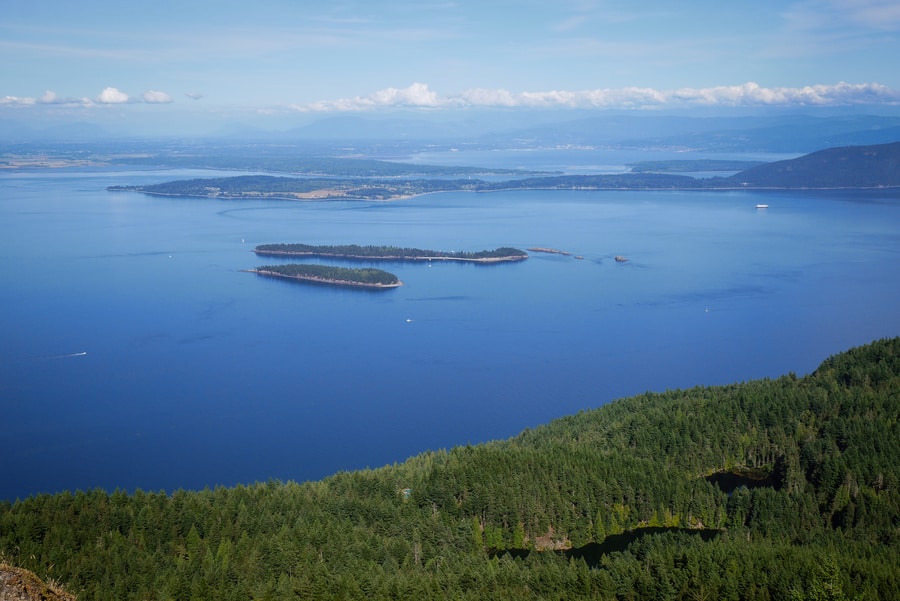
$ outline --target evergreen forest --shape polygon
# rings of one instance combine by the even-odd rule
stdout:
[[[354,244],[348,245],[312,245],[300,243],[259,244],[255,249],[257,255],[293,255],[380,260],[378,259],[397,260],[421,260],[444,259],[468,261],[513,260],[521,260],[527,258],[528,254],[519,249],[507,247],[472,252],[466,251],[438,251],[404,247],[369,245],[363,246]]]
[[[399,280],[395,274],[374,268],[345,268],[325,265],[311,264],[284,264],[282,265],[270,265],[257,267],[255,272],[262,275],[335,283],[344,283],[350,285],[381,287],[395,287],[400,285]]]
[[[302,483],[274,481],[196,491],[76,491],[0,503],[0,560],[55,580],[84,600],[402,599],[803,600],[899,599],[900,591],[900,338],[880,340],[828,358],[812,374],[638,395],[563,418],[502,441],[424,452],[401,463],[368,470],[338,473],[320,481]]]

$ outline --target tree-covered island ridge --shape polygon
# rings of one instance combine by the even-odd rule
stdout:
[[[356,269],[314,264],[285,264],[261,266],[248,271],[264,276],[275,277],[335,285],[339,285],[377,289],[386,289],[399,287],[403,284],[396,275],[379,269],[369,268],[360,268]]]
[[[80,598],[101,601],[186,599],[463,600],[712,600],[745,601],[900,600],[900,339],[892,337],[828,357],[814,372],[726,385],[640,394],[553,421],[505,440],[427,452],[382,468],[343,472],[316,482],[269,482],[193,491],[84,491],[41,494],[10,503],[0,500],[0,560],[55,580]]]
[[[478,179],[445,179],[433,178],[411,179],[375,177],[319,177],[307,178],[258,175],[173,181],[159,184],[109,187],[111,191],[134,191],[154,195],[231,199],[344,200],[393,200],[431,193],[460,191],[485,192],[508,190],[684,190],[785,189],[875,189],[900,187],[900,142],[886,144],[832,148],[788,160],[755,165],[728,177],[697,178],[674,173],[672,164],[656,166],[660,171],[647,171],[639,166],[633,172],[607,175],[553,175],[525,177],[503,181],[486,181]]]
[[[350,259],[398,261],[457,261],[485,263],[520,261],[528,258],[527,253],[519,249],[508,247],[471,252],[463,251],[442,251],[390,246],[366,245],[312,245],[300,243],[279,243],[258,245],[253,252],[262,256],[299,256]]]

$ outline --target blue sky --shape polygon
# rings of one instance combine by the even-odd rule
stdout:
[[[449,111],[476,106],[612,109],[747,106],[895,105],[900,102],[900,3],[896,0],[759,0],[753,3],[695,0],[671,1],[499,0],[289,1],[285,0],[219,1],[163,0],[141,4],[92,0],[5,0],[0,28],[0,120],[59,119],[125,121],[151,115],[203,115],[205,119],[284,118],[353,111],[374,112],[400,107]]]

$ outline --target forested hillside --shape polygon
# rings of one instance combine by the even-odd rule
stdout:
[[[725,180],[752,188],[808,188],[812,189],[829,188],[871,188],[900,186],[900,141],[886,144],[830,148],[793,159],[760,165],[741,172]]]
[[[272,482],[194,492],[82,492],[39,496],[0,506],[0,559],[55,579],[84,599],[835,599],[898,599],[900,592],[900,340],[890,338],[831,357],[811,375],[637,396],[558,420],[505,441],[424,453],[401,464],[334,476],[305,484]]]

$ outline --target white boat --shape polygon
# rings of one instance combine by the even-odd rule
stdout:
[[[769,205],[767,204],[757,204],[756,207],[758,209],[765,209],[769,208]]]

